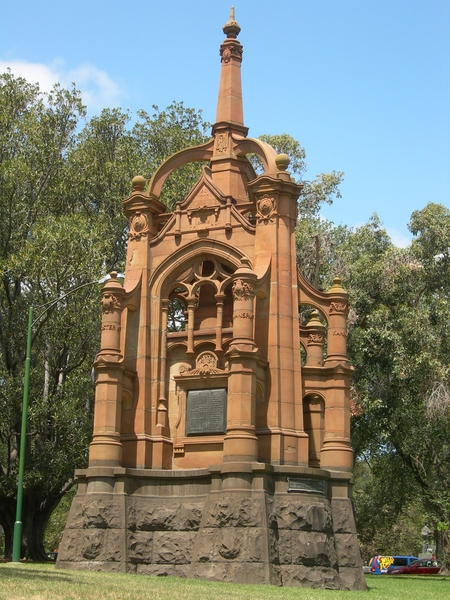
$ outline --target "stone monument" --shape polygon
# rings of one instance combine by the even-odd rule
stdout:
[[[59,552],[58,567],[179,576],[223,581],[356,590],[365,588],[351,499],[353,453],[350,444],[350,380],[353,373],[346,354],[348,300],[338,278],[327,294],[309,285],[297,268],[294,231],[301,188],[288,174],[289,159],[261,141],[249,138],[243,119],[241,76],[242,47],[237,38],[240,30],[233,13],[223,29],[226,38],[220,47],[221,67],[216,121],[209,142],[176,153],[160,166],[147,185],[143,177],[133,178],[134,191],[122,204],[130,223],[124,287],[114,272],[102,290],[101,348],[95,362],[96,380],[94,428],[87,470],[76,471],[78,485]],[[164,182],[174,170],[191,161],[206,161],[201,177],[185,199],[169,214],[159,199]],[[251,152],[259,157],[265,173],[257,176],[246,156]],[[307,324],[299,325],[299,306],[315,307]]]

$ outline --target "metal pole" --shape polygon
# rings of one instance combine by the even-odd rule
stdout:
[[[16,563],[20,562],[22,541],[22,511],[23,483],[25,463],[28,402],[30,372],[31,352],[33,317],[33,309],[31,305],[29,312],[29,316],[27,336],[27,343],[25,367],[24,384],[20,446],[18,486],[17,491],[16,520],[14,524],[13,543],[12,562]],[[38,308],[46,307],[36,319],[36,323],[51,308],[67,296],[80,289],[90,285],[103,283],[104,279],[88,282],[80,285],[70,290],[58,298]],[[118,279],[123,279],[124,275],[120,273]]]
[[[27,340],[26,358],[25,365],[24,388],[22,411],[21,435],[20,442],[19,471],[17,494],[16,519],[14,525],[12,562],[16,563],[20,562],[22,541],[22,507],[23,485],[24,472],[26,448],[26,440],[27,418],[30,371],[30,365],[33,313],[33,308],[30,306],[29,313]]]

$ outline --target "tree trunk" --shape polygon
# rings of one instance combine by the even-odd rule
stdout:
[[[21,558],[37,561],[46,561],[50,560],[47,556],[44,546],[44,534],[49,519],[53,511],[59,503],[60,499],[55,497],[53,501],[49,502],[43,499],[41,495],[30,494],[23,497],[22,514],[22,535]],[[5,558],[12,558],[12,553],[14,526],[16,515],[16,497],[0,497],[0,521],[5,533]]]
[[[442,562],[441,568],[438,574],[445,577],[450,575],[450,531],[446,530],[441,530],[436,532],[437,534],[437,553]]]

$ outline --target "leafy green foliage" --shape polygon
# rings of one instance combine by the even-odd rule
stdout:
[[[131,178],[140,172],[150,176],[163,159],[188,145],[203,142],[207,124],[202,122],[201,113],[176,103],[150,117],[144,112],[139,113],[139,121],[132,125],[130,115],[118,109],[106,110],[83,125],[85,113],[78,92],[55,87],[49,95],[42,94],[38,87],[8,73],[0,76],[0,415],[0,523],[5,531],[5,554],[10,555],[15,509],[28,309],[33,305],[35,318],[33,329],[23,513],[23,554],[34,559],[45,559],[43,536],[50,515],[73,483],[74,470],[86,465],[88,445],[92,429],[93,391],[91,384],[91,368],[99,347],[100,317],[100,293],[96,282],[111,269],[123,270],[126,249],[127,223],[122,211],[122,200],[129,194]],[[193,172],[167,184],[163,190],[170,202],[177,200],[175,192],[185,194],[192,184]]]
[[[423,210],[412,213],[410,227],[415,236],[411,247],[403,249],[395,248],[376,217],[363,227],[350,234],[338,250],[341,264],[346,265],[341,274],[354,312],[354,320],[349,332],[349,353],[355,369],[354,385],[356,398],[362,410],[353,420],[353,444],[357,456],[364,452],[373,463],[401,464],[415,484],[406,484],[420,500],[432,523],[450,522],[450,441],[449,437],[450,413],[449,393],[447,384],[450,366],[450,329],[448,322],[450,295],[450,274],[446,264],[450,238],[450,211],[439,205],[429,204]],[[447,540],[440,549],[443,558],[448,552]]]
[[[187,147],[199,145],[207,141],[210,124],[202,120],[202,111],[185,108],[182,102],[174,102],[163,111],[160,111],[157,105],[152,105],[155,112],[151,117],[145,110],[138,111],[139,119],[133,127],[133,133],[140,159],[141,172],[152,173],[168,158],[173,154]],[[168,206],[169,210],[173,210],[177,202],[183,200],[201,175],[201,163],[196,162],[187,164],[173,172],[166,181],[161,194],[160,200]]]
[[[307,168],[305,149],[301,146],[299,142],[286,133],[279,135],[271,135],[263,134],[258,138],[273,147],[278,154],[283,153],[288,155],[290,159],[289,171],[298,176],[298,182],[303,184],[303,188],[299,201],[299,211],[300,219],[307,219],[318,216],[320,208],[323,203],[331,204],[334,197],[341,198],[339,186],[343,179],[345,173],[338,171],[334,171],[327,173],[318,174],[314,180],[304,180],[304,176]],[[257,173],[260,173],[262,169],[261,163],[257,157],[251,155],[250,159]]]

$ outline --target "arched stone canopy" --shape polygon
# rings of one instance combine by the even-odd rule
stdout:
[[[227,37],[220,46],[221,70],[216,119],[210,141],[170,156],[155,172],[148,183],[140,176],[133,178],[133,192],[122,202],[129,226],[124,288],[114,278],[103,287],[102,344],[95,366],[97,372],[94,426],[88,469],[77,472],[78,489],[59,551],[58,566],[193,577],[247,583],[317,586],[335,589],[365,588],[351,504],[353,454],[350,445],[350,379],[353,373],[346,354],[348,298],[338,279],[326,294],[309,285],[297,268],[294,231],[297,221],[297,201],[303,186],[292,180],[288,170],[289,159],[261,141],[248,138],[243,116],[240,68],[243,54],[233,10],[223,30]],[[174,170],[191,161],[208,161],[199,180],[171,214],[158,199],[165,181]],[[257,177],[246,156],[250,153],[259,155],[265,172]],[[300,305],[315,307],[306,325],[299,324]],[[307,351],[305,365],[300,364],[301,346]]]

